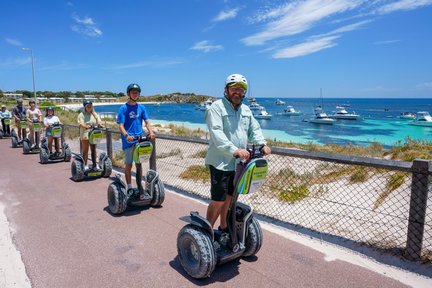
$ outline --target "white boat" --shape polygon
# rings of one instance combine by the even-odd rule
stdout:
[[[272,117],[272,115],[267,112],[264,107],[261,107],[259,110],[259,112],[253,116],[257,119],[271,119]]]
[[[212,104],[212,101],[211,100],[207,100],[207,101],[201,103],[194,108],[197,110],[205,111],[209,109]]]
[[[285,105],[285,102],[279,99],[277,99],[275,103],[277,104],[275,105]]]
[[[316,109],[315,107],[315,117],[309,120],[309,122],[317,124],[320,124],[333,125],[335,121],[334,119],[328,117],[328,115],[323,111],[321,107],[317,107]]]
[[[354,112],[352,113],[348,113],[348,111],[342,106],[336,106],[336,110],[333,115],[328,115],[329,118],[339,119],[346,120],[356,120],[361,118],[362,117]]]
[[[404,112],[400,114],[399,117],[401,119],[411,120],[415,120],[416,118],[416,114],[414,113],[408,112]]]
[[[260,110],[262,108],[261,104],[260,106],[257,102],[251,102],[251,104],[249,106],[250,110]]]
[[[287,106],[281,114],[280,112],[280,115],[291,116],[299,116],[301,113],[301,111],[295,110],[293,106]]]
[[[419,111],[421,112],[417,112],[417,115],[415,120],[411,122],[409,122],[410,125],[421,126],[432,127],[432,118],[429,112],[423,111]]]

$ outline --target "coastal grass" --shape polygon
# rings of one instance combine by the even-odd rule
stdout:
[[[200,181],[204,183],[205,183],[209,182],[210,176],[210,172],[208,168],[204,165],[192,165],[180,174],[180,178],[187,180]]]
[[[276,187],[269,187],[279,192],[278,197],[279,195],[279,199],[285,202],[293,203],[297,201],[299,201],[309,196],[310,192],[306,184],[302,184],[302,185],[291,187],[293,188],[287,189],[280,189]]]
[[[202,150],[197,152],[191,157],[196,158],[205,158],[207,153],[207,150]]]
[[[170,157],[178,155],[182,156],[181,155],[182,153],[180,149],[179,148],[175,148],[177,149],[174,149],[168,152],[157,153],[156,158],[157,159],[161,159]]]
[[[391,195],[391,193],[401,186],[404,182],[405,181],[406,173],[402,172],[397,172],[393,174],[387,179],[386,188],[384,191],[379,194],[375,202],[374,203],[373,210],[375,210],[382,205],[387,198]]]

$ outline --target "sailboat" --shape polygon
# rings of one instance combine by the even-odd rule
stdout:
[[[310,119],[309,122],[317,124],[320,124],[333,125],[335,121],[334,119],[328,117],[328,115],[324,112],[323,107],[323,101],[322,92],[322,88],[320,88],[320,94],[321,102],[321,106],[317,106],[314,110],[315,114],[315,117]]]

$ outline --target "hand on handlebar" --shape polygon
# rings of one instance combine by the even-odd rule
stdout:
[[[267,146],[263,146],[261,150],[261,151],[264,157],[265,156],[271,154],[271,148]]]
[[[244,149],[240,149],[236,150],[233,154],[233,156],[236,158],[246,159],[245,160],[249,159],[250,155],[250,152],[248,150]]]
[[[126,140],[129,142],[133,142],[135,139],[135,137],[130,135],[127,135]]]

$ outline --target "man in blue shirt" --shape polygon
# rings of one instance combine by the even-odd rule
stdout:
[[[129,97],[128,101],[120,107],[117,117],[117,121],[121,133],[122,147],[125,158],[125,176],[128,190],[132,188],[131,179],[131,172],[133,161],[133,146],[136,141],[137,143],[137,137],[143,134],[142,120],[144,121],[152,141],[155,137],[150,123],[147,112],[144,105],[136,103],[140,95],[141,89],[138,84],[130,84],[127,88],[127,94]]]
[[[220,223],[219,230],[227,232],[227,215],[234,188],[234,182],[236,158],[244,159],[248,159],[250,155],[246,148],[248,142],[259,145],[265,145],[266,143],[259,124],[255,118],[247,105],[242,104],[248,85],[246,78],[242,75],[238,74],[230,74],[225,81],[224,98],[214,102],[206,113],[205,119],[210,135],[209,147],[206,155],[205,164],[209,166],[211,182],[211,201],[207,210],[207,218],[212,226],[213,226],[220,215]],[[271,154],[271,150],[267,145],[262,148],[263,155]]]

